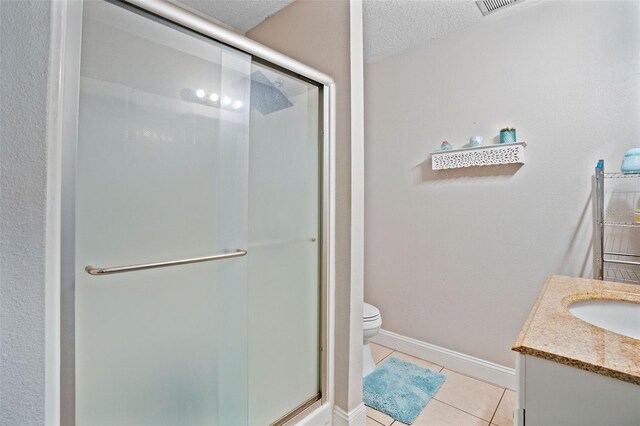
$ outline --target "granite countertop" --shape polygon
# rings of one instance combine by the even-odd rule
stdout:
[[[640,385],[640,341],[590,324],[575,317],[568,310],[568,306],[576,301],[595,299],[619,300],[640,303],[640,286],[637,285],[561,276],[551,276],[547,280],[512,349],[523,354],[542,358],[635,384]]]

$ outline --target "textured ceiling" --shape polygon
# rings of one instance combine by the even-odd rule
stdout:
[[[276,13],[294,1],[295,0],[179,0],[179,2],[202,13],[212,17],[221,22],[244,33],[255,27],[270,16]]]
[[[364,0],[363,6],[364,24],[364,52],[365,62],[371,62],[389,56],[418,45],[480,22],[484,18],[474,1],[464,0],[424,0],[420,1],[412,0]]]
[[[513,13],[524,6],[518,4],[484,18],[473,0],[363,0],[364,30],[364,61],[370,62],[387,57],[467,27]],[[179,0],[184,4],[245,33],[295,0]],[[336,1],[334,0],[314,0],[318,1]],[[536,3],[532,1],[524,3]]]

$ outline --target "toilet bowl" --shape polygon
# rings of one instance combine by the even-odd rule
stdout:
[[[380,312],[375,306],[365,303],[364,302],[363,311],[363,377],[371,373],[375,369],[375,365],[369,343],[371,338],[377,334],[382,324]]]

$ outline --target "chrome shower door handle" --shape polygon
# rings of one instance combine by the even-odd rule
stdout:
[[[85,271],[91,275],[97,276],[128,272],[174,266],[218,260],[240,257],[245,256],[248,252],[245,250],[239,249],[232,253],[228,253],[210,256],[185,259],[152,263],[141,264],[121,266],[100,268],[89,265],[85,267]]]

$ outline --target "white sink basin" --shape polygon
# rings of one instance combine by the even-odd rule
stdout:
[[[571,304],[568,309],[576,317],[591,324],[604,329],[640,340],[640,303],[634,303],[625,301],[605,300],[599,300],[595,299],[591,300],[582,301]]]

